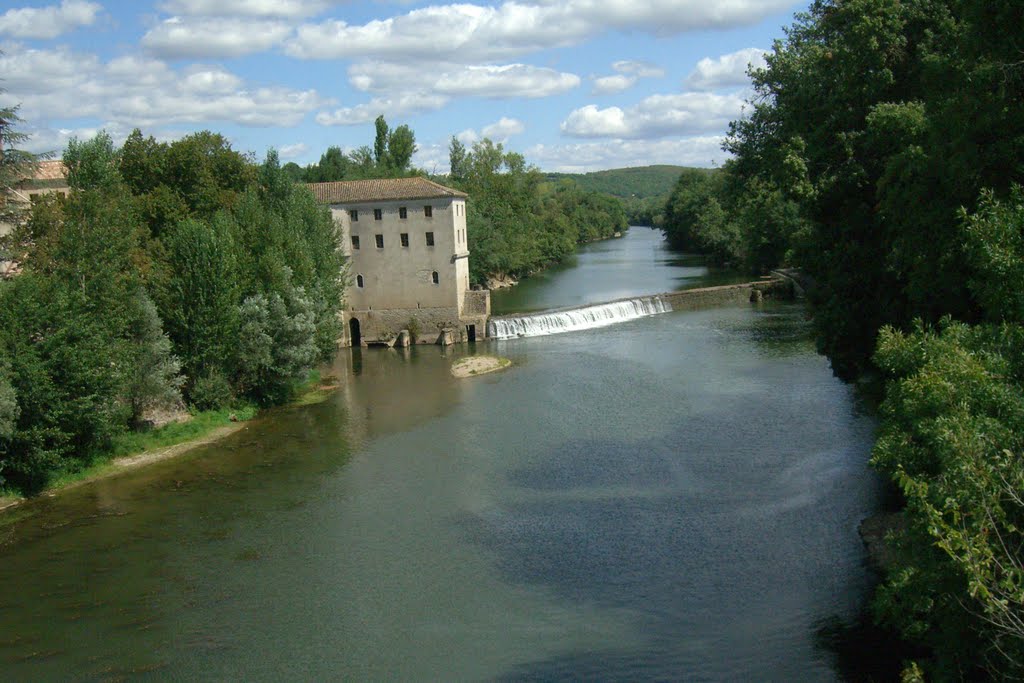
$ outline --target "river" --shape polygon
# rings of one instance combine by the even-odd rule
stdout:
[[[856,525],[879,506],[880,486],[866,465],[875,425],[814,349],[799,305],[766,305],[651,316],[600,329],[447,349],[344,350],[331,370],[342,386],[325,403],[271,411],[229,438],[184,456],[31,502],[0,517],[0,659],[5,680],[802,680],[835,680],[834,655],[817,644],[822,624],[854,618],[871,585]],[[700,281],[699,265],[671,256],[653,231],[635,227],[625,238],[584,247],[576,263],[603,297],[650,293],[643,288]],[[546,275],[527,308],[571,305],[581,292],[559,282],[581,280],[571,266]],[[456,381],[449,372],[453,358],[480,352],[506,355],[515,365],[502,373]],[[602,275],[601,261],[611,262],[617,274]]]

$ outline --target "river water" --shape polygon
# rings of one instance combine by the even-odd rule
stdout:
[[[794,304],[661,314],[595,330],[478,344],[474,347],[343,351],[332,370],[341,386],[325,403],[272,411],[225,440],[178,458],[32,502],[0,517],[0,660],[4,680],[819,680],[835,680],[833,655],[816,645],[821,625],[855,616],[871,584],[856,525],[879,505],[879,486],[866,464],[875,425],[810,344],[802,310]],[[666,253],[653,232],[635,227],[627,238],[584,248],[579,264],[639,254],[632,279],[645,282],[700,279]],[[497,353],[514,360],[512,369],[458,381],[450,375],[451,360],[472,353]],[[570,298],[537,286],[537,301],[562,307]]]

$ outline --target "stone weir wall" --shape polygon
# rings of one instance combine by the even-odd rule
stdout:
[[[793,282],[782,278],[772,278],[758,281],[665,293],[656,296],[669,303],[674,311],[696,310],[726,305],[733,305],[759,301],[763,299],[788,300],[795,298]]]
[[[501,316],[492,316],[490,320],[498,320],[560,313],[620,302],[657,299],[667,303],[672,311],[696,310],[729,305],[736,305],[764,300],[791,300],[797,297],[792,281],[779,276],[774,276],[757,281],[664,293],[632,296],[611,301],[549,310],[527,314],[512,314]]]

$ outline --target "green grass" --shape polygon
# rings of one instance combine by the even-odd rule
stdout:
[[[109,451],[96,456],[90,464],[78,469],[59,471],[53,474],[44,491],[54,491],[82,481],[100,477],[116,469],[113,462],[116,458],[136,455],[147,451],[165,448],[200,439],[218,429],[236,422],[245,422],[256,416],[260,409],[252,404],[241,404],[234,407],[194,413],[188,421],[170,423],[161,427],[141,432],[127,432],[115,438]],[[303,381],[296,383],[293,392],[294,399],[288,404],[301,406],[320,402],[326,399],[332,392],[317,388],[323,380],[318,370],[312,370]],[[0,487],[0,507],[6,502],[20,501],[24,498],[22,492]]]
[[[155,429],[139,432],[129,432],[116,437],[109,451],[96,457],[89,465],[79,469],[60,471],[54,474],[47,485],[46,490],[60,489],[82,481],[99,477],[115,469],[113,462],[116,458],[139,454],[146,451],[169,447],[201,438],[219,428],[232,424],[231,415],[235,416],[237,422],[243,422],[253,418],[259,412],[254,405],[242,405],[234,407],[200,412],[193,415],[191,419],[185,422],[174,422]]]
[[[141,432],[130,432],[117,437],[108,455],[111,458],[133,455],[149,450],[171,446],[199,438],[220,427],[230,424],[232,415],[236,416],[236,421],[247,421],[256,415],[258,409],[252,405],[243,405],[237,407],[199,412],[186,422],[174,422],[158,428]]]

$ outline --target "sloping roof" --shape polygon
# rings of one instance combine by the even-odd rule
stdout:
[[[48,160],[38,162],[36,171],[31,178],[33,180],[66,180],[66,168],[61,160]]]
[[[23,189],[54,188],[67,188],[67,170],[61,160],[47,160],[36,162],[30,166],[30,172],[16,183],[15,187]]]
[[[382,201],[411,200],[441,198],[467,198],[465,193],[439,184],[422,177],[362,180],[354,181],[342,181],[308,184],[319,202],[327,204],[346,204]]]

